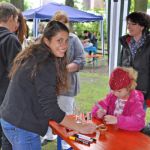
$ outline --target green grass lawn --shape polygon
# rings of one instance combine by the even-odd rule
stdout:
[[[77,97],[76,98],[77,103],[80,107],[83,112],[87,112],[91,111],[92,106],[94,105],[96,101],[101,99],[104,98],[109,91],[108,83],[108,79],[107,66],[106,62],[102,64],[98,68],[93,70],[93,68],[89,69],[86,69],[80,72],[80,76],[81,90]],[[56,150],[56,141],[52,142],[43,147],[42,150]],[[147,112],[146,120],[149,122],[150,122],[150,109],[148,109]]]
[[[80,93],[76,98],[77,103],[84,112],[92,111],[91,110],[92,106],[94,105],[96,101],[103,98],[109,90],[108,84],[108,76],[104,75],[100,75],[97,73],[92,73],[82,72],[80,73],[81,83],[81,89]]]

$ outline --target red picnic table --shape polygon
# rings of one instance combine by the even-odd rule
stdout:
[[[89,135],[88,136],[96,139],[96,142],[91,143],[90,146],[85,145],[72,140],[68,138],[68,137],[66,134],[66,129],[62,126],[58,124],[54,121],[49,121],[49,125],[52,127],[53,131],[70,145],[71,145],[72,149],[77,150],[150,150],[150,137],[140,132],[128,131],[122,130],[115,127],[117,126],[112,125],[108,125],[107,128],[108,128],[104,135],[100,135],[99,137],[99,132],[98,130],[95,134]],[[100,120],[92,119],[93,123],[97,124],[97,125],[101,124],[101,122]],[[59,147],[58,150],[60,150]]]

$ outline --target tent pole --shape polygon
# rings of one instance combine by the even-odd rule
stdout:
[[[38,25],[40,20],[36,18],[34,18],[33,21],[33,36],[36,37],[38,36]]]
[[[104,38],[103,25],[103,20],[101,20],[100,23],[100,28],[101,42],[102,54],[104,57]]]
[[[120,24],[119,33],[119,37],[121,37],[121,36],[126,34],[126,24],[127,26],[126,19],[127,14],[128,16],[129,10],[129,1],[127,0],[120,0],[122,1],[121,4],[121,8],[120,13],[121,11],[120,16]],[[120,42],[119,41],[118,50],[118,59],[117,64],[119,65],[120,60],[121,46]]]
[[[121,2],[117,0],[114,0],[110,2],[112,3],[111,7],[111,13],[110,20],[111,18],[110,25],[110,36],[109,34],[110,42],[109,61],[109,75],[110,75],[113,69],[117,66],[118,55],[118,51],[119,35],[119,28],[120,12]]]
[[[36,18],[33,18],[33,37],[36,37],[36,29],[35,31],[36,27]]]

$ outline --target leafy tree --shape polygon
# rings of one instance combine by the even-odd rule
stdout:
[[[141,0],[143,1],[139,0],[134,0],[134,6],[135,4],[134,11],[141,11],[146,12],[147,10],[147,8],[148,0]]]
[[[65,5],[72,7],[74,7],[74,0],[65,0]],[[73,31],[73,23],[70,22],[70,30]]]
[[[24,0],[24,10],[31,9],[31,4],[27,1],[29,0]]]
[[[147,8],[150,8],[150,0],[148,0]]]
[[[24,0],[10,0],[10,4],[11,3],[21,10],[23,11],[24,9]]]
[[[69,6],[74,7],[74,0],[65,0],[65,5]]]
[[[0,0],[0,2],[10,2],[10,0]]]
[[[79,37],[80,38],[82,39],[83,35],[83,31],[85,30],[89,30],[90,32],[95,33],[93,32],[97,33],[98,40],[100,38],[99,27],[99,22],[89,22],[87,23],[75,23],[71,24],[71,31],[75,32]],[[79,3],[77,4],[81,3],[80,4],[82,3],[76,0],[66,0],[65,3],[65,4],[70,6],[73,7],[73,6],[78,9],[76,4]],[[102,14],[100,13],[104,11],[105,10],[95,9],[92,11],[98,14]],[[106,21],[104,21],[104,30],[105,40],[106,38]],[[74,1],[74,5],[73,3]],[[98,43],[100,43],[99,41]]]
[[[23,11],[24,9],[24,0],[0,0],[0,2],[10,2],[11,3],[19,9]]]

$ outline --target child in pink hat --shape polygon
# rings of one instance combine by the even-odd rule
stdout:
[[[92,112],[92,116],[99,119],[99,118],[104,120],[107,124],[115,124],[118,128],[131,131],[140,131],[145,125],[145,112],[143,108],[144,98],[143,94],[139,91],[135,90],[136,84],[137,73],[133,68],[117,67],[111,74],[110,78],[109,83],[111,90],[111,92],[107,95],[105,99],[101,100],[93,107]]]

